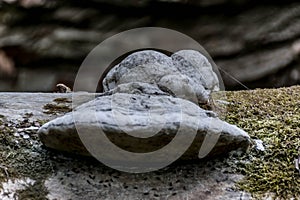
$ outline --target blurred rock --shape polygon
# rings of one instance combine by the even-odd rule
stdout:
[[[295,55],[290,46],[285,46],[287,47],[282,47],[274,49],[257,52],[250,53],[244,56],[238,57],[233,60],[221,60],[217,62],[218,66],[226,70],[226,72],[232,75],[237,79],[242,82],[248,82],[258,80],[276,72],[289,66],[295,59]],[[229,77],[225,79],[227,86],[233,86],[237,84],[234,80]],[[226,77],[226,74],[223,75]]]

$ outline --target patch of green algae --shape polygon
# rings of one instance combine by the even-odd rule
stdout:
[[[248,91],[244,91],[226,92],[227,100],[231,103],[227,107],[227,113],[225,120],[230,123],[234,124],[243,129],[249,134],[252,139],[258,139],[262,140],[265,147],[265,151],[259,151],[252,147],[248,153],[236,167],[238,171],[243,173],[245,177],[242,181],[238,183],[239,188],[252,193],[255,199],[262,199],[264,194],[270,194],[275,199],[292,199],[290,198],[300,199],[300,174],[295,168],[294,160],[297,158],[300,152],[300,86],[276,89],[259,89]]]
[[[0,114],[0,181],[3,182],[20,178],[27,177],[37,181],[33,185],[29,185],[23,190],[16,191],[16,196],[20,199],[47,199],[46,196],[48,192],[44,185],[44,180],[53,173],[53,171],[57,162],[56,154],[46,150],[47,149],[42,148],[38,136],[34,130],[25,133],[30,137],[25,139],[21,136],[16,136],[17,130],[20,128],[27,128],[32,126],[36,126],[36,122],[40,126],[47,122],[49,120],[40,120],[32,121],[30,118],[32,117],[32,113],[26,113],[23,118],[23,120],[8,121],[4,116]],[[54,115],[70,112],[72,109],[70,108],[71,100],[66,98],[57,98],[51,103],[47,104],[43,107],[44,113]]]
[[[71,106],[63,103],[71,103],[71,101],[66,98],[56,98],[58,99],[54,99],[54,102],[56,103],[49,103],[45,105],[44,105],[43,109],[45,114],[52,114],[54,115],[69,112],[70,112],[73,110],[69,107]]]

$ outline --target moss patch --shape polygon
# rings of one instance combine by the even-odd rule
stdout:
[[[0,181],[4,182],[10,179],[14,179],[27,177],[33,180],[37,180],[33,185],[29,185],[23,190],[19,190],[16,195],[20,199],[45,199],[48,192],[44,185],[44,180],[49,176],[51,176],[56,167],[57,161],[57,152],[54,153],[43,148],[35,129],[30,129],[30,127],[39,127],[49,120],[36,120],[34,121],[30,118],[34,115],[31,113],[25,113],[22,120],[8,121],[4,116],[0,115]],[[66,113],[71,111],[71,101],[66,98],[58,98],[51,103],[44,105],[44,111],[45,113],[54,115]]]
[[[294,160],[298,157],[300,149],[300,85],[288,88],[273,89],[267,90],[260,89],[249,91],[226,92],[227,100],[231,103],[227,107],[226,121],[230,123],[234,124],[248,132],[252,139],[259,139],[263,141],[266,149],[264,152],[260,152],[253,148],[250,151],[236,167],[237,170],[245,174],[245,179],[237,185],[242,189],[252,193],[256,198],[260,199],[264,193],[269,193],[280,199],[287,199],[293,197],[299,200],[300,196],[300,174],[295,170]]]
[[[64,113],[71,112],[72,110],[69,104],[72,102],[66,98],[58,98],[53,101],[56,103],[49,103],[45,105],[44,105],[43,109],[45,110],[44,113],[49,114],[55,114],[53,115]]]
[[[13,179],[17,178],[28,177],[34,180],[42,180],[50,174],[53,170],[51,158],[51,154],[45,150],[41,148],[37,135],[35,130],[28,130],[20,132],[20,129],[25,129],[29,127],[36,126],[38,122],[34,122],[29,119],[31,115],[25,114],[24,119],[21,121],[16,122],[8,121],[4,118],[0,120],[1,125],[0,132],[0,161],[1,165],[0,172],[0,181],[3,182],[7,181],[9,179]],[[21,199],[43,199],[47,192],[44,186],[43,181],[38,181],[33,185],[29,186],[24,190],[18,191],[17,196]],[[32,191],[39,191],[34,194],[35,196],[39,193],[41,198],[30,198],[31,193],[33,195]],[[26,135],[29,137],[22,137],[21,133]]]
[[[266,149],[263,153],[252,147],[248,153],[241,157],[236,154],[231,154],[229,159],[224,159],[220,168],[225,169],[230,173],[241,172],[246,177],[236,185],[241,189],[252,193],[256,199],[262,199],[262,196],[268,193],[274,194],[277,198],[286,199],[293,197],[300,200],[300,176],[294,165],[294,161],[297,157],[299,153],[300,143],[300,96],[300,85],[295,87],[267,90],[257,89],[259,90],[230,92],[226,92],[225,102],[220,105],[216,102],[219,113],[223,116],[222,119],[234,124],[248,132],[252,139],[261,139],[264,143]],[[18,191],[17,196],[21,199],[43,199],[48,194],[43,181],[60,167],[60,163],[65,163],[66,161],[58,156],[58,152],[48,151],[42,148],[35,130],[29,131],[25,131],[29,138],[14,135],[21,132],[17,129],[27,128],[33,126],[39,126],[46,122],[45,120],[34,122],[31,119],[32,113],[24,114],[24,119],[20,121],[7,121],[4,116],[0,117],[0,181],[5,181],[8,179],[28,177],[34,180],[39,180],[34,184],[29,186],[24,190]],[[49,111],[49,114],[54,114],[63,113],[71,111],[69,99],[59,99],[49,104],[45,104],[45,112]],[[70,163],[82,163],[82,159],[71,159]],[[90,166],[91,162],[83,163],[82,165]],[[224,97],[223,92],[220,99]],[[68,167],[73,165],[67,163]],[[38,194],[41,196],[33,197]]]

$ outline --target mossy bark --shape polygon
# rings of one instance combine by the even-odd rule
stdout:
[[[110,198],[145,199],[158,198],[181,199],[185,198],[194,199],[250,199],[250,194],[255,198],[264,199],[270,196],[285,199],[293,197],[299,198],[300,176],[294,165],[294,160],[299,155],[300,139],[299,133],[300,121],[300,86],[276,89],[261,89],[244,91],[226,92],[227,107],[224,117],[227,122],[234,124],[248,132],[252,139],[262,139],[266,150],[262,152],[253,147],[244,155],[231,154],[226,157],[185,163],[176,163],[164,169],[154,172],[143,174],[130,174],[116,171],[105,166],[92,159],[74,156],[52,151],[43,147],[36,134],[37,128],[47,121],[61,115],[72,108],[71,102],[72,94],[14,93],[2,93],[0,103],[0,157],[1,161],[0,170],[0,197],[14,196],[19,198],[42,199],[81,199]],[[85,93],[82,97],[82,102],[89,100],[92,95]],[[56,107],[65,109],[55,110]]]

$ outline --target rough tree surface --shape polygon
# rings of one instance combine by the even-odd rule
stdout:
[[[299,104],[300,86],[267,90],[266,89],[232,92],[226,92],[227,101],[231,103],[227,110],[226,121],[235,124],[247,131],[251,137],[261,139],[266,149],[263,153],[254,148],[243,158],[234,154],[205,162],[195,163],[177,163],[160,171],[143,174],[131,174],[119,172],[106,167],[94,160],[77,157],[52,151],[43,147],[37,136],[37,129],[46,122],[63,115],[71,110],[71,94],[16,93],[1,93],[0,106],[0,145],[1,157],[0,176],[1,184],[0,195],[1,199],[10,199],[13,195],[21,199],[95,199],[99,197],[105,199],[116,199],[120,197],[124,199],[157,199],[166,198],[180,200],[186,198],[197,200],[202,199],[251,199],[249,193],[241,191],[240,187],[252,193],[255,199],[267,199],[271,196],[280,196],[286,199],[294,198],[299,199],[299,174],[294,167],[294,159],[298,157],[298,149],[300,145],[299,130]],[[80,104],[91,99],[89,95],[83,94]]]

